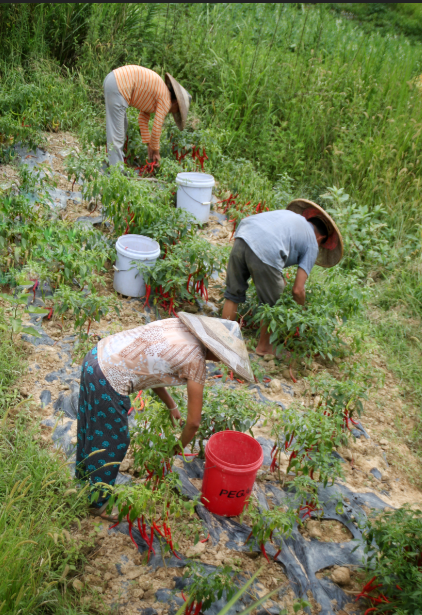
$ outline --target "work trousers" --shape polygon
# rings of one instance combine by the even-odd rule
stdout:
[[[118,88],[115,76],[113,71],[108,74],[103,83],[106,109],[106,127],[108,156],[110,165],[114,165],[118,163],[124,163],[124,157],[123,150],[127,132],[127,112],[128,104],[120,92]]]
[[[236,303],[244,303],[246,300],[246,293],[248,286],[248,282],[251,276],[255,284],[257,294],[260,302],[273,306],[280,297],[284,290],[286,284],[282,273],[271,266],[261,261],[242,238],[236,238],[234,244],[228,263],[226,279],[226,289],[224,293],[224,297]]]

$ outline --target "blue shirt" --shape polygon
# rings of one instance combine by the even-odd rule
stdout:
[[[242,220],[235,234],[235,238],[243,239],[260,260],[281,272],[285,268],[297,264],[308,276],[317,258],[319,249],[313,226],[303,216],[287,210],[278,210],[250,216]]]

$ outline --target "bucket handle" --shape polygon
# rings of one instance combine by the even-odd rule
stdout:
[[[189,198],[197,203],[201,205],[212,205],[212,203],[211,201],[207,202],[202,202],[198,201],[195,199],[189,194],[188,195],[184,189],[184,186],[179,184],[179,187],[182,188]]]

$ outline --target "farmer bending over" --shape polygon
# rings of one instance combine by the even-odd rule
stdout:
[[[114,486],[120,464],[124,458],[129,446],[128,412],[131,407],[130,394],[151,387],[169,410],[173,421],[181,418],[177,405],[164,386],[187,385],[188,408],[187,419],[181,434],[180,442],[183,449],[193,440],[200,424],[203,399],[203,391],[206,375],[206,360],[221,361],[241,377],[253,382],[253,375],[249,362],[248,354],[237,323],[179,312],[178,318],[162,320],[112,335],[101,340],[95,348],[85,356],[82,367],[77,425],[76,475],[78,479],[88,479],[92,489],[92,500],[91,513],[106,519],[115,520],[115,516],[107,516],[105,512],[110,494],[100,487],[102,482]]]
[[[103,83],[106,108],[106,122],[107,146],[110,166],[124,161],[123,150],[127,132],[127,118],[126,109],[130,106],[137,108],[140,112],[138,122],[143,143],[148,144],[148,159],[154,162],[160,162],[160,139],[163,123],[167,114],[171,112],[180,131],[184,129],[191,100],[191,96],[170,74],[166,73],[164,81],[155,71],[136,65],[127,65],[114,70],[108,74]],[[149,132],[149,121],[151,112],[155,114],[151,136]]]
[[[305,283],[314,264],[324,267],[332,267],[341,260],[343,253],[343,244],[341,235],[332,218],[318,205],[305,199],[299,199],[290,203],[286,209],[253,215],[242,220],[236,232],[234,245],[229,260],[226,279],[225,302],[222,315],[224,319],[235,320],[239,303],[245,303],[249,277],[253,279],[260,302],[274,306],[282,293],[286,284],[283,274],[283,269],[298,264],[297,272],[292,292],[295,301],[300,305],[305,304]],[[276,354],[270,341],[270,334],[265,326],[261,326],[260,337],[256,350],[257,355]]]

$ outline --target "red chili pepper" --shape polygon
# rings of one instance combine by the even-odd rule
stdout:
[[[269,559],[266,553],[265,547],[264,544],[261,544],[260,547],[262,553],[265,557],[268,562],[269,562]]]
[[[190,281],[192,277],[192,274],[189,274],[187,284],[186,289],[189,293],[189,287]]]
[[[376,582],[376,576],[374,576],[363,588],[360,594],[356,597],[356,601],[361,598],[366,596],[366,594],[372,591],[373,591],[379,587],[381,587],[381,584],[376,585],[372,585]]]
[[[253,531],[251,531],[246,540],[244,544],[248,544],[247,543],[251,537],[253,533]]]
[[[195,615],[199,615],[200,611],[202,607],[202,601],[200,602],[198,602],[195,609],[194,614]]]
[[[281,552],[282,549],[281,548],[279,549],[278,550],[274,556],[274,560],[275,562],[277,558]]]
[[[87,334],[88,336],[89,332],[91,324],[91,319],[88,320]]]
[[[224,377],[221,375],[215,375],[210,378],[214,379],[218,379]]]
[[[272,379],[268,377],[264,377],[263,380],[264,383],[269,383],[271,380]]]
[[[236,378],[236,381],[241,384],[244,384],[244,381],[240,379]]]
[[[208,535],[205,539],[199,541],[202,543],[204,543],[208,541],[210,536],[209,532]]]
[[[367,615],[369,613],[377,610],[376,607],[372,607],[372,608],[367,609],[364,614],[365,615]]]
[[[47,320],[50,320],[52,318],[54,310],[52,309],[54,308],[49,308],[49,312],[47,316]]]
[[[229,376],[230,380],[233,380],[234,377],[233,372],[234,371],[230,371]]]
[[[136,548],[137,550],[138,548],[138,546],[133,537],[132,532],[132,525],[133,525],[129,518],[129,512],[127,515],[127,520],[129,527],[129,534],[132,541]]]
[[[297,381],[293,375],[292,369],[290,365],[289,370],[289,371],[292,381],[295,383],[297,383]]]
[[[151,550],[154,552],[154,556],[155,555],[155,551],[153,548],[153,534],[154,530],[152,526],[151,529],[151,535],[149,543],[149,547],[148,551],[147,562],[149,562],[149,561]]]
[[[146,285],[146,298],[143,308],[144,306],[144,309],[147,304],[149,308],[150,307],[149,303],[149,299],[151,292],[151,285]]]

